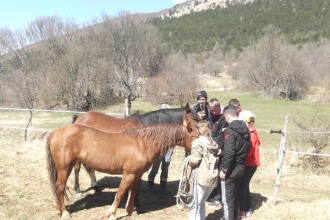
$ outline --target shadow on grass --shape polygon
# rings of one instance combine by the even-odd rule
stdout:
[[[262,205],[262,204],[267,202],[267,198],[258,193],[251,193],[251,202],[252,210],[258,210]]]
[[[258,193],[251,193],[251,203],[252,209],[253,211],[257,210],[261,207],[263,203],[267,202],[267,198]],[[218,208],[213,208],[216,209],[212,212],[208,212],[210,213],[206,216],[208,220],[219,220],[223,215],[223,209],[221,206]],[[206,205],[207,207],[207,204]]]
[[[144,180],[141,180],[139,191],[139,197],[140,207],[137,207],[137,213],[142,214],[154,211],[159,210],[170,207],[176,205],[176,195],[179,183],[179,181],[173,181],[167,182],[167,190],[171,192],[170,196],[159,193],[159,184],[155,184],[155,192],[152,193],[148,192],[147,188],[148,182]],[[71,213],[78,212],[81,210],[94,208],[97,207],[110,206],[114,200],[117,189],[112,192],[106,191],[108,189],[115,189],[119,187],[120,182],[122,178],[118,177],[108,176],[110,177],[105,177],[99,180],[98,183],[102,191],[97,193],[89,194],[76,201],[70,205],[67,206],[67,210]],[[126,195],[122,200],[119,205],[120,208],[124,208],[126,204],[127,198]],[[83,191],[83,193],[93,191],[93,187],[91,187]]]

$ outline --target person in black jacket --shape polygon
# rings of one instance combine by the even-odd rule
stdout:
[[[242,121],[238,120],[238,109],[234,106],[230,105],[224,108],[224,115],[226,120],[229,125],[224,132],[224,145],[222,153],[222,159],[220,165],[220,173],[219,175],[221,179],[222,195],[223,208],[224,214],[223,218],[226,220],[236,220],[238,216],[238,199],[237,193],[239,185],[241,180],[244,175],[245,165],[245,158],[250,148],[250,133],[248,128],[246,124]]]
[[[220,103],[216,98],[212,98],[209,102],[209,108],[210,112],[208,118],[208,120],[210,123],[211,136],[214,141],[218,144],[219,150],[222,150],[223,146],[223,133],[222,131],[225,126],[226,122],[224,115],[223,116]],[[220,179],[219,179],[217,187],[213,190],[208,199],[208,200],[212,202],[208,206],[215,207],[221,204],[221,183]],[[220,155],[218,155],[220,162],[221,158]]]

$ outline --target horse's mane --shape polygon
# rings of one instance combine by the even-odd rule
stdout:
[[[135,138],[139,140],[145,140],[148,147],[149,147],[164,153],[168,149],[175,146],[179,142],[186,139],[187,135],[187,130],[181,125],[164,123],[162,124],[156,124],[140,128],[127,129],[124,133]]]
[[[141,115],[137,114],[133,114],[127,117],[128,118],[135,118],[141,123],[145,126],[162,123],[181,124],[183,123],[182,113],[185,111],[185,108],[174,108],[172,109],[161,109],[149,112]],[[193,118],[191,119],[198,121],[198,115],[194,111],[190,111],[191,114]]]

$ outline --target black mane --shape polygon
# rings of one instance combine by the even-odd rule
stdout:
[[[127,118],[131,119],[132,118],[136,118],[139,122],[145,126],[162,123],[182,124],[183,123],[182,112],[185,111],[185,108],[175,108],[173,109],[161,109],[149,112],[141,115],[137,114],[133,114],[127,117]],[[194,111],[192,111],[193,116],[195,120],[198,120],[198,116],[195,116]]]

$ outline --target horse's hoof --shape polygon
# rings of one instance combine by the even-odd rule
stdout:
[[[76,197],[81,198],[83,194],[81,193],[76,193]]]
[[[66,220],[71,220],[71,216],[69,212],[68,211],[64,211],[62,214],[61,219]]]
[[[130,214],[133,216],[139,215],[138,214],[137,210],[135,210]]]
[[[106,212],[106,216],[110,219],[113,215],[111,215],[111,206]],[[115,217],[115,219],[116,219],[116,218]]]
[[[111,216],[107,219],[110,220],[117,220],[116,216]]]

